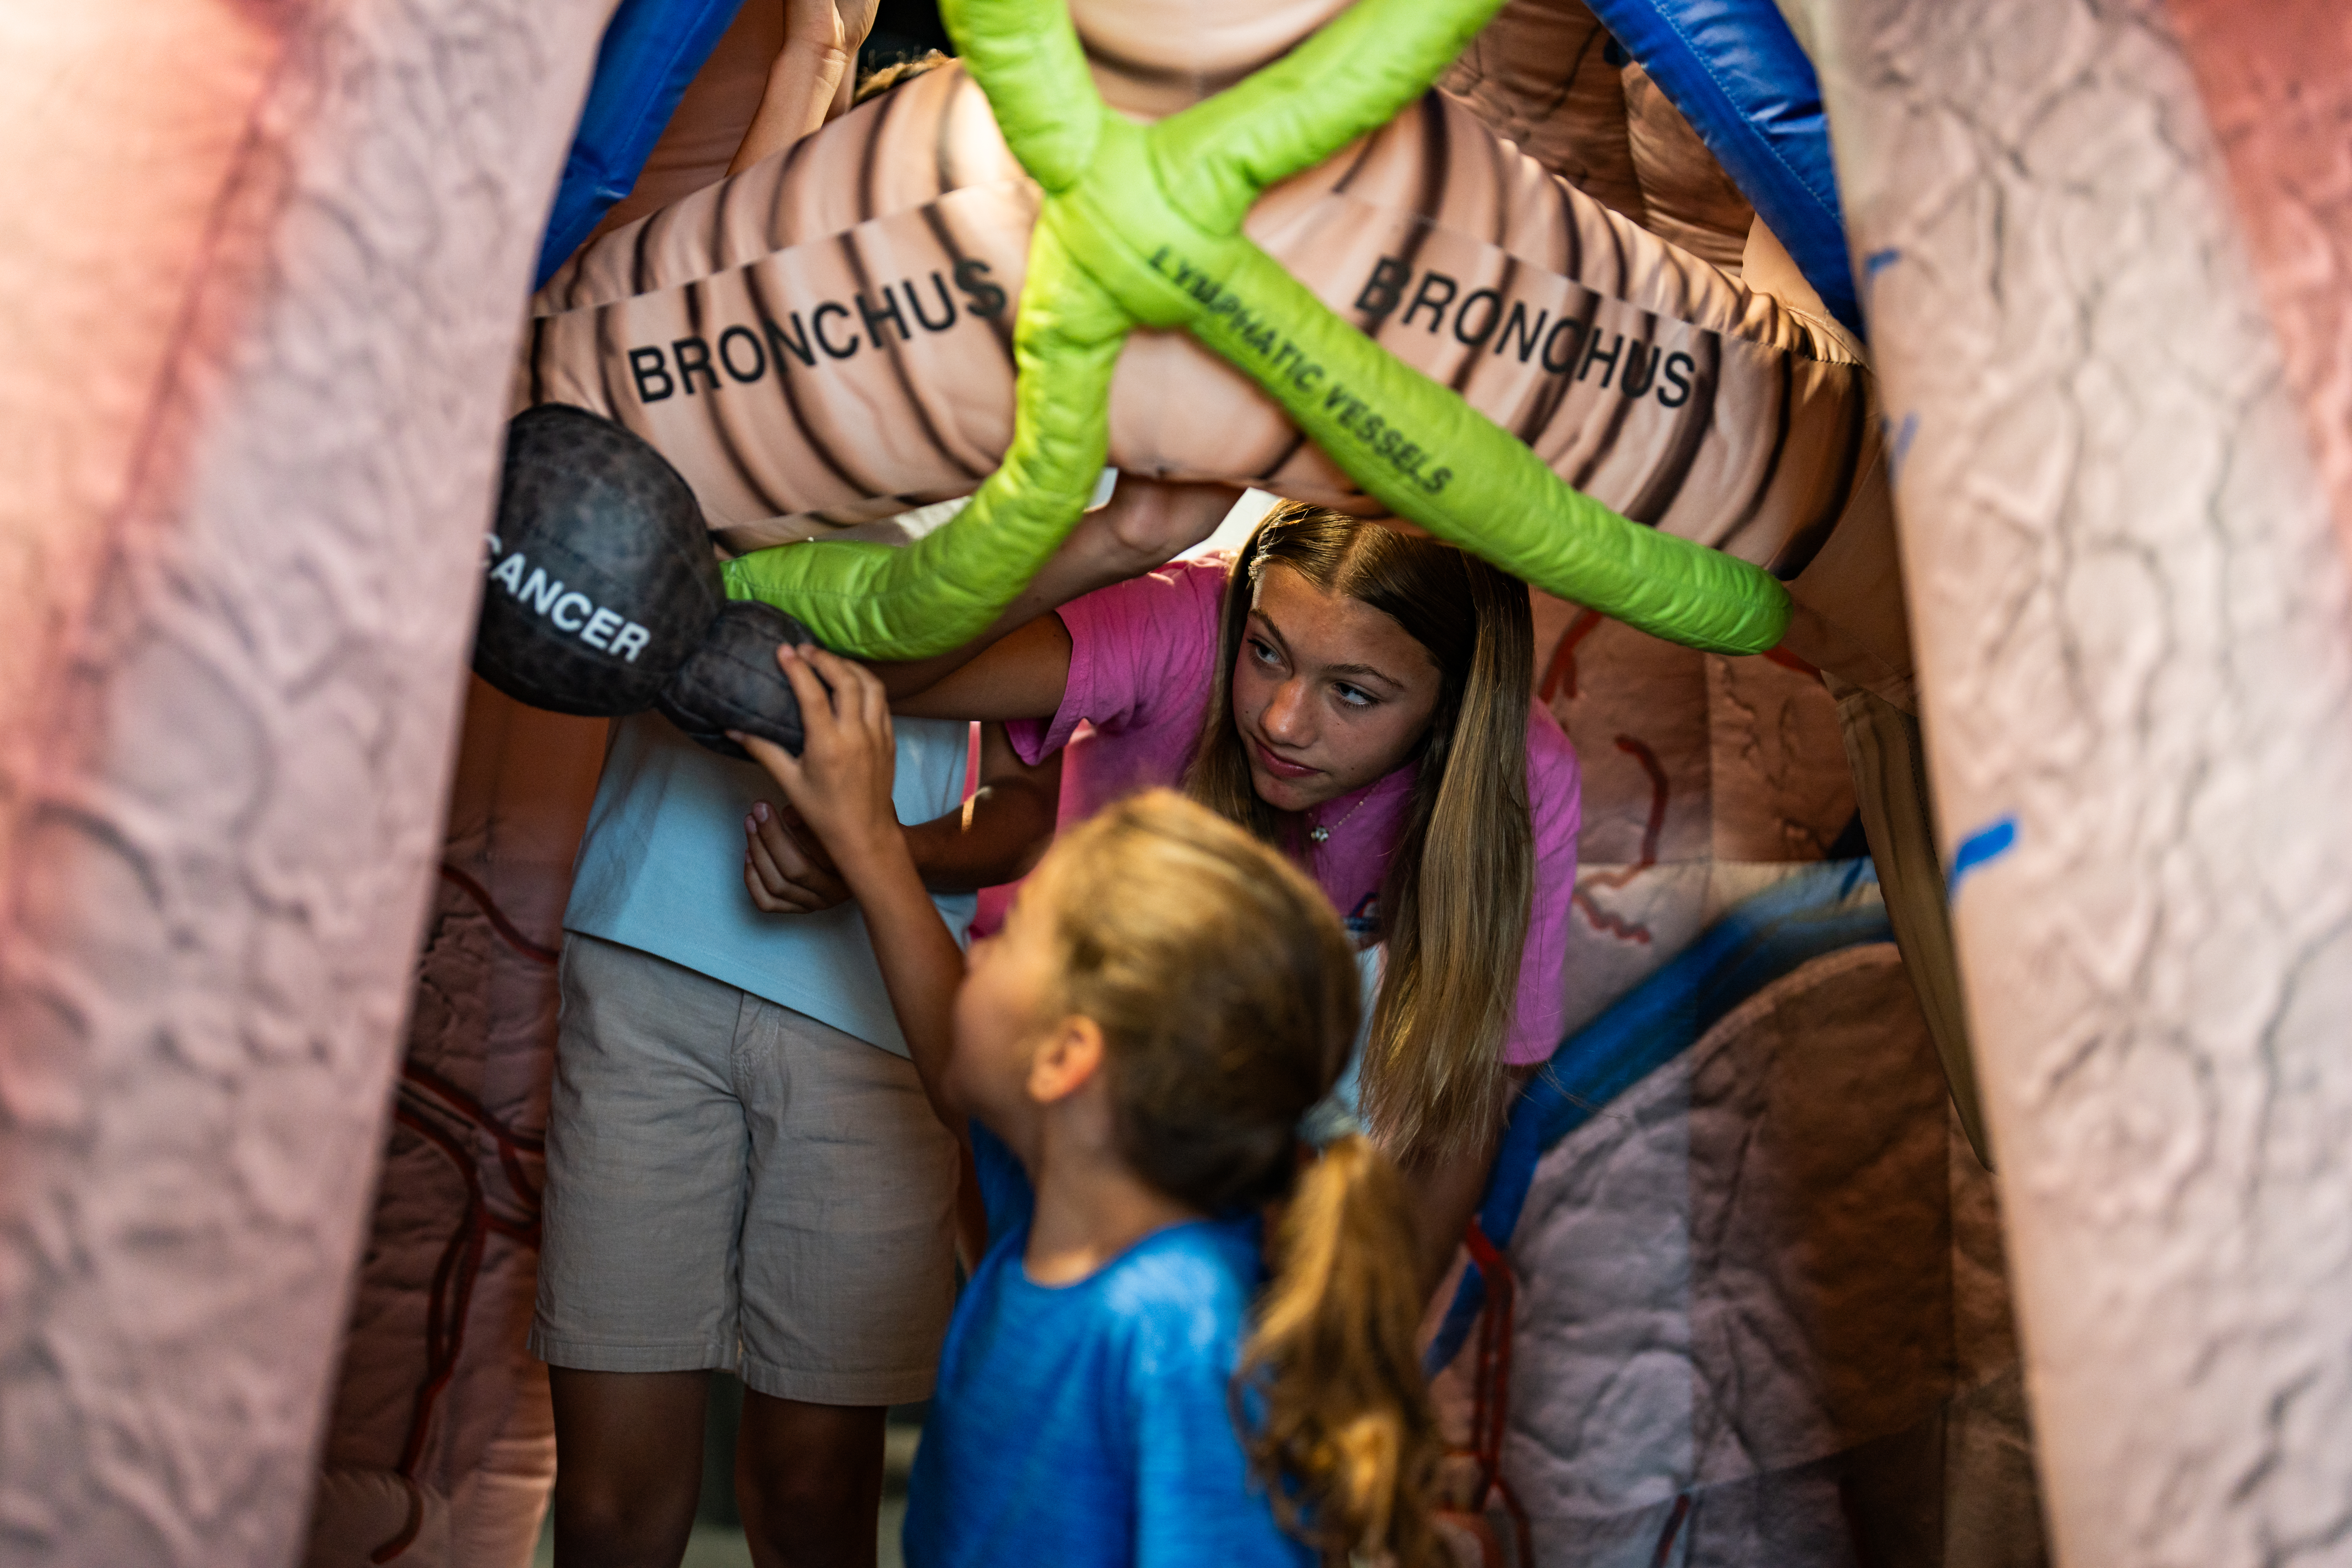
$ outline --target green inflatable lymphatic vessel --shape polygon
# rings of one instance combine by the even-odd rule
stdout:
[[[1419,97],[1499,7],[1501,0],[1362,0],[1287,55],[1214,98],[1145,128],[1109,112],[1097,95],[1063,0],[946,0],[944,16],[1012,150],[1045,193],[1015,327],[1016,413],[1011,448],[954,521],[906,549],[840,541],[759,550],[727,563],[728,592],[783,607],[834,649],[872,658],[913,659],[945,652],[983,633],[1047,561],[1078,521],[1106,461],[1111,373],[1135,327],[1181,328],[1258,382],[1307,436],[1390,510],[1547,591],[1678,643],[1721,653],[1758,653],[1780,642],[1790,612],[1786,590],[1760,567],[1636,524],[1569,487],[1518,439],[1341,320],[1239,230],[1259,193],[1381,126]]]

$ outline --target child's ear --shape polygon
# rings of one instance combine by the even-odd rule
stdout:
[[[1105,1040],[1099,1026],[1091,1019],[1073,1014],[1055,1025],[1031,1059],[1026,1088],[1032,1100],[1040,1104],[1053,1103],[1072,1095],[1097,1076],[1104,1060]]]

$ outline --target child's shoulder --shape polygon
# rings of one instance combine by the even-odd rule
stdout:
[[[1117,1320],[1134,1353],[1156,1362],[1202,1358],[1224,1373],[1244,1331],[1261,1268],[1255,1220],[1196,1221],[1173,1226],[1145,1239],[1106,1268],[1100,1279],[1104,1305]]]

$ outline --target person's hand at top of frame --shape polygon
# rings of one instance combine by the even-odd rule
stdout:
[[[814,913],[835,907],[848,899],[848,889],[820,840],[791,806],[757,802],[743,819],[747,840],[744,868],[744,883],[756,908],[770,914]]]
[[[733,174],[788,148],[850,107],[855,94],[857,54],[873,26],[878,0],[781,0],[784,10],[784,47],[771,68],[768,88],[728,172]],[[752,0],[774,5],[780,0]]]
[[[741,734],[733,735],[771,774],[848,882],[856,883],[858,868],[887,855],[908,853],[892,799],[896,744],[887,696],[879,680],[863,667],[813,646],[779,645],[776,658],[800,704],[805,743],[797,759],[772,742]]]
[[[854,95],[856,57],[874,26],[879,0],[782,0],[785,17],[784,49],[807,51],[824,60],[829,76],[838,72],[838,79],[845,80]],[[845,94],[824,117],[828,120],[845,107],[850,94]]]

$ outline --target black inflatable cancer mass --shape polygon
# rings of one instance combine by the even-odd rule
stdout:
[[[772,605],[748,600],[725,604],[700,644],[659,693],[656,706],[683,731],[709,749],[738,757],[747,754],[723,733],[729,730],[761,735],[798,755],[804,740],[796,699],[775,659],[778,643],[807,644],[813,639],[804,626]]]
[[[796,701],[772,659],[776,643],[810,641],[803,626],[771,606],[729,603],[699,507],[685,480],[652,446],[613,422],[575,407],[549,404],[527,410],[510,422],[473,668],[498,689],[532,706],[586,716],[618,716],[656,706],[701,744],[730,755],[744,755],[722,732],[729,729],[762,735],[798,752],[803,734]]]
[[[475,668],[503,691],[534,706],[591,716],[624,715],[652,706],[661,687],[691,653],[725,599],[720,577],[698,504],[688,486],[656,450],[617,425],[575,407],[545,405],[523,412],[509,426],[488,574],[475,655]]]

